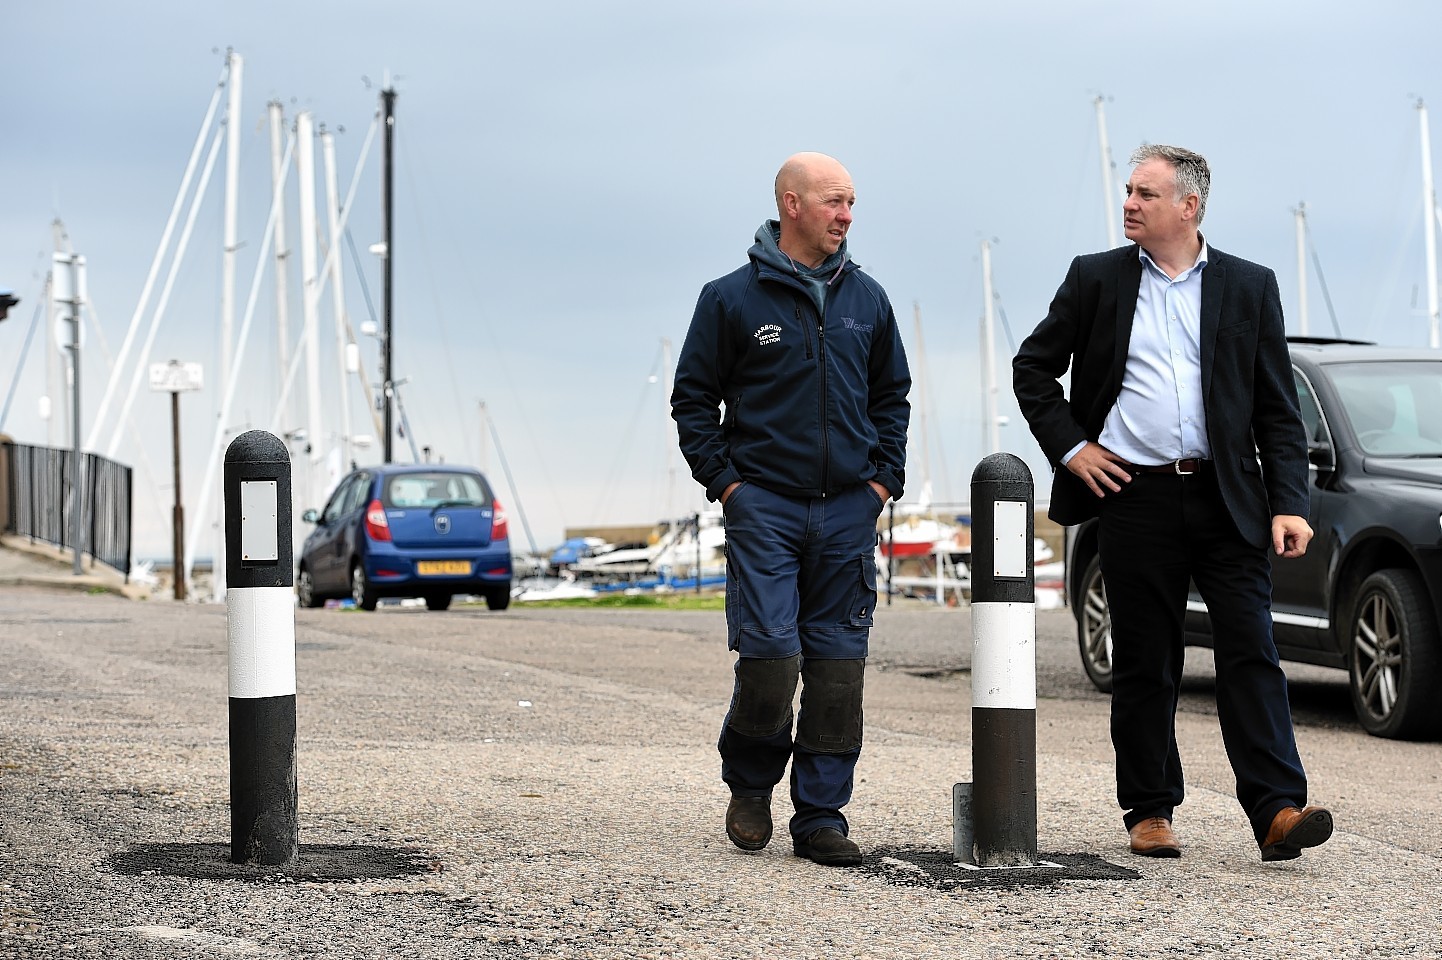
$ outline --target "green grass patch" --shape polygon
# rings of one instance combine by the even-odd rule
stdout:
[[[513,603],[512,609],[543,608],[622,608],[631,609],[646,608],[670,610],[725,610],[725,596],[720,593],[678,593],[668,594],[647,594],[627,595],[622,593],[604,594],[594,597],[585,597],[530,601]]]

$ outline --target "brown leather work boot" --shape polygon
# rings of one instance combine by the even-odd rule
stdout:
[[[725,821],[727,837],[739,848],[750,851],[761,850],[767,845],[772,835],[772,823],[770,809],[770,797],[741,797],[733,796],[727,808]]]
[[[854,866],[860,864],[863,858],[859,846],[834,827],[822,827],[803,839],[799,838],[794,840],[794,851],[796,856],[809,859],[819,864],[833,866]]]
[[[1295,859],[1300,856],[1302,849],[1320,845],[1330,838],[1334,826],[1331,812],[1319,806],[1293,807],[1283,808],[1276,814],[1264,839],[1260,845],[1261,859],[1265,862]]]
[[[1129,829],[1130,850],[1134,855],[1163,858],[1176,858],[1181,856],[1180,845],[1168,819],[1159,816],[1143,820]]]

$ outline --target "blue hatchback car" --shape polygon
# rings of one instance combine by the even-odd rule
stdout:
[[[301,519],[316,526],[304,543],[298,562],[295,585],[301,606],[318,607],[328,598],[350,597],[363,610],[374,610],[382,597],[421,597],[431,610],[446,610],[455,594],[481,594],[492,611],[509,606],[512,581],[512,564],[506,514],[483,474],[469,467],[428,464],[388,465],[359,468],[340,480],[323,511],[307,510]]]

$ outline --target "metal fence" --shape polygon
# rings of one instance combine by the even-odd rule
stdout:
[[[80,483],[77,479],[74,450],[6,443],[8,467],[0,481],[8,486],[8,516],[4,517],[6,531],[69,549],[75,547],[72,521],[77,499],[74,494],[78,486],[82,494],[78,501],[84,506],[81,551],[129,576],[131,568],[132,469],[95,454],[81,454]]]

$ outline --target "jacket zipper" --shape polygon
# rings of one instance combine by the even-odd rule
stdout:
[[[812,343],[807,326],[803,319],[800,307],[799,302],[793,299],[794,314],[798,326],[802,330],[805,341],[805,359],[809,360],[813,359],[813,352]]]
[[[829,486],[829,453],[827,411],[827,370],[824,346],[824,313],[818,313],[818,361],[820,369],[820,421],[822,468],[821,496],[825,499]]]

